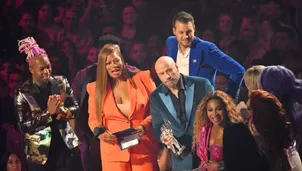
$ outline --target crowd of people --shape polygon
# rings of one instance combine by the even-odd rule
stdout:
[[[302,171],[300,144],[302,140],[302,88],[301,21],[300,2],[291,0],[265,0],[256,2],[203,0],[197,1],[159,1],[137,0],[126,1],[106,0],[57,0],[51,1],[23,0],[19,1],[7,0],[2,5],[3,12],[0,18],[1,49],[0,68],[0,144],[1,170],[33,171],[76,170],[82,171],[117,170],[126,171],[155,170],[172,170],[177,171],[197,169],[209,171],[223,170],[228,171],[257,170],[262,171]],[[162,127],[168,124],[166,132]]]

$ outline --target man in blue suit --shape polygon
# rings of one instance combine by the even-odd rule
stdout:
[[[210,82],[205,78],[181,75],[178,68],[172,58],[165,56],[158,59],[155,64],[155,69],[158,76],[162,83],[150,94],[151,105],[152,123],[153,131],[159,142],[169,146],[171,145],[171,137],[165,137],[166,141],[160,141],[161,131],[161,127],[166,121],[170,121],[173,135],[181,144],[186,146],[188,154],[182,158],[178,157],[171,152],[170,153],[172,161],[173,170],[178,171],[193,169],[193,157],[191,153],[193,130],[193,124],[195,116],[195,111],[197,106],[205,95],[214,92]],[[164,152],[167,152],[166,148]]]
[[[185,75],[196,76],[207,78],[211,83],[214,87],[216,73],[217,70],[229,76],[230,79],[227,92],[229,95],[236,99],[237,97],[238,90],[241,84],[245,70],[240,64],[217,48],[217,46],[213,43],[199,39],[199,38],[194,36],[195,30],[194,19],[192,15],[186,12],[181,11],[176,14],[173,19],[173,32],[175,36],[171,36],[166,40],[167,54],[168,56],[172,57],[178,66],[181,73]]]

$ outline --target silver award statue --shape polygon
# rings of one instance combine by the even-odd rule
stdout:
[[[172,131],[172,129],[170,127],[171,124],[170,121],[167,120],[161,127],[161,136],[160,138],[162,142],[163,142],[167,141],[166,137],[169,135],[171,135],[173,139],[172,141],[172,145],[166,147],[169,149],[177,156],[181,157],[186,155],[185,152],[184,153],[186,147],[185,146],[180,144],[177,139],[173,136]]]

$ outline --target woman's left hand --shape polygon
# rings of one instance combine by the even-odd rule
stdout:
[[[218,162],[212,161],[210,161],[206,163],[206,168],[210,171],[218,171]]]
[[[139,136],[143,136],[145,133],[144,127],[141,125],[139,125],[139,126],[135,128],[135,129],[139,135]]]

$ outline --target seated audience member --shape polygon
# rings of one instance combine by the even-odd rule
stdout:
[[[3,171],[27,171],[26,167],[22,159],[18,154],[9,152],[6,152],[2,157],[0,163],[0,170]]]
[[[93,64],[97,62],[98,49],[95,47],[91,47],[88,52],[87,58],[86,61],[86,66],[92,65]]]
[[[220,90],[225,92],[227,89],[229,80],[228,76],[224,75],[226,74],[221,73],[217,73],[216,75],[215,84],[215,90]]]
[[[142,70],[150,70],[151,66],[154,62],[155,61],[151,61],[150,57],[148,54],[147,50],[147,46],[142,42],[138,41],[134,41],[131,46],[129,56],[128,55],[129,61],[128,60],[127,63],[136,67]]]
[[[23,72],[17,69],[14,69],[10,71],[9,70],[7,83],[8,89],[8,95],[5,99],[0,99],[0,127],[6,131],[6,135],[1,135],[1,138],[5,139],[5,150],[13,152],[22,153],[22,137],[18,127],[17,126],[17,120],[15,116],[14,95],[16,88],[17,88],[22,84],[24,80],[23,76]]]

